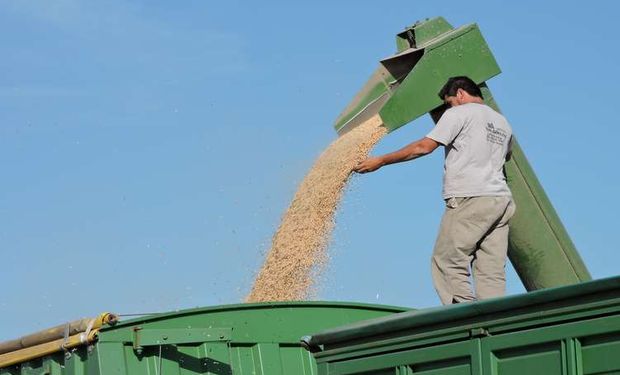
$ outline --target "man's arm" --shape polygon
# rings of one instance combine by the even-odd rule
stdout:
[[[375,171],[382,167],[382,166],[412,160],[431,153],[441,144],[430,138],[425,137],[404,147],[397,151],[376,157],[370,157],[363,161],[352,170],[359,173],[366,173]]]

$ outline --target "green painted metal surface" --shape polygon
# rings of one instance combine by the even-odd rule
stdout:
[[[379,112],[386,127],[392,131],[427,113],[443,103],[436,94],[450,76],[467,74],[478,83],[482,83],[501,72],[477,25],[473,24],[454,29],[442,17],[417,23],[397,36],[398,53],[381,61],[381,65],[347,107],[337,119],[334,126],[338,133],[342,134],[366,118]],[[381,98],[378,106],[370,106]]]
[[[372,115],[378,112],[378,111],[388,98],[391,86],[395,80],[393,76],[383,67],[378,67],[365,85],[360,91],[351,103],[343,112],[336,121],[336,125],[337,131],[341,134],[363,122]]]
[[[507,180],[517,206],[517,210],[510,223],[509,246],[509,257],[527,290],[535,290],[547,287],[572,284],[592,279],[578,252],[538,179],[519,144],[515,139],[512,152],[512,158],[506,165]],[[486,104],[498,111],[500,110],[487,86],[481,87]]]
[[[423,55],[390,98],[380,110],[379,113],[386,127],[392,131],[427,113],[444,102],[436,95],[450,76],[467,75],[478,84],[482,83],[501,72],[480,32],[476,25],[469,25],[447,33],[433,40],[429,45],[425,47]]]
[[[428,19],[416,22],[415,24],[407,28],[396,36],[397,51],[401,52],[409,48],[414,48],[421,47],[435,38],[452,30],[454,28],[442,17],[438,17],[433,19]]]
[[[425,310],[406,312],[351,325],[317,334],[308,339],[309,345],[322,348],[314,353],[320,375],[371,374],[458,374],[479,375],[543,374],[547,375],[620,374],[620,277],[606,279],[490,300]]]
[[[441,17],[417,23],[397,36],[397,46],[400,52],[392,57],[382,60],[383,67],[395,81],[387,84],[384,92],[364,90],[358,94],[352,103],[336,121],[336,128],[340,134],[371,116],[378,113],[386,126],[391,132],[429,112],[436,123],[445,108],[437,94],[450,76],[467,75],[481,86],[485,100],[489,106],[499,110],[485,82],[501,72],[499,67],[480,31],[475,24],[454,29]],[[519,142],[515,142],[512,159],[506,166],[508,180],[517,208],[516,213],[510,224],[509,247],[509,257],[527,290],[532,290],[576,283],[592,279],[562,223],[524,154]],[[366,105],[378,96],[382,97],[372,105]],[[376,75],[366,84],[377,83]],[[519,126],[514,126],[517,136]]]
[[[316,364],[311,355],[302,348],[298,337],[314,331],[362,320],[380,317],[406,310],[396,307],[343,303],[300,302],[232,305],[188,310],[165,314],[154,315],[126,321],[101,330],[97,343],[89,348],[81,347],[66,356],[62,353],[34,360],[0,370],[0,375],[30,374],[71,375],[214,374],[221,375],[256,374],[307,375],[316,374]]]

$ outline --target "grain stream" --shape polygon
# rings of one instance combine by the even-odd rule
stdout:
[[[334,215],[353,169],[358,163],[366,158],[372,148],[387,132],[379,116],[376,115],[335,140],[319,157],[309,172],[302,181],[273,238],[271,248],[249,294],[246,298],[246,302],[286,301],[310,299],[314,289],[314,282],[328,261],[327,250],[334,224]]]

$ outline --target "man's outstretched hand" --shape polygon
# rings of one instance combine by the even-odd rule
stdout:
[[[366,173],[375,171],[383,166],[415,159],[433,152],[440,144],[436,141],[427,137],[425,137],[417,141],[413,142],[406,146],[394,152],[382,155],[378,157],[370,157],[363,161],[353,168],[353,171],[359,173]]]
[[[384,165],[383,159],[379,157],[369,157],[363,161],[353,168],[353,171],[359,173],[366,173],[376,171]]]

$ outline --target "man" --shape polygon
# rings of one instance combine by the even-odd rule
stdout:
[[[449,108],[445,112],[432,131],[425,137],[397,151],[377,157],[370,157],[354,168],[357,173],[373,172],[385,165],[412,160],[431,153],[440,145],[445,146],[445,159],[443,189],[443,197],[446,203],[446,210],[442,219],[431,262],[433,282],[443,305],[501,296],[505,293],[505,269],[508,235],[508,222],[516,210],[503,171],[504,162],[509,159],[512,136],[511,127],[503,116],[484,104],[480,88],[468,77],[451,77],[438,94]],[[473,274],[475,291],[474,295],[470,281],[470,269]]]

